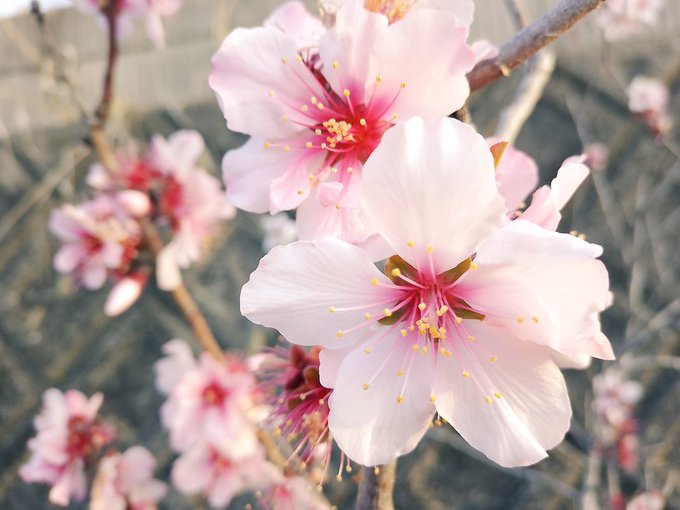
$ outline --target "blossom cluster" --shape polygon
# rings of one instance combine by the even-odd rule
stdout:
[[[631,112],[646,123],[654,134],[660,136],[668,135],[673,126],[673,121],[668,112],[668,108],[670,97],[670,93],[667,86],[658,79],[639,75],[632,80],[627,90],[628,96],[628,106]]]
[[[95,476],[91,491],[90,510],[155,510],[159,501],[164,497],[167,489],[165,484],[153,478],[156,462],[147,449],[138,446],[130,448],[122,454],[114,450],[105,451],[115,439],[116,433],[112,426],[100,420],[97,415],[104,398],[99,392],[89,398],[77,390],[70,390],[64,393],[52,387],[43,394],[43,409],[33,422],[38,434],[28,442],[28,447],[32,454],[30,460],[18,471],[24,481],[50,484],[49,501],[56,505],[65,506],[73,499],[81,501],[85,498],[91,479]]]
[[[603,4],[598,13],[597,19],[600,26],[602,27],[605,38],[610,41],[618,41],[638,34],[646,28],[650,28],[657,24],[664,0],[609,0]]]
[[[55,269],[62,273],[71,273],[87,290],[98,290],[109,279],[115,282],[105,305],[105,312],[111,316],[121,314],[139,297],[154,266],[158,285],[162,290],[172,290],[181,284],[180,268],[186,268],[199,259],[206,244],[221,222],[233,216],[234,210],[225,197],[218,180],[196,164],[204,148],[203,138],[195,131],[179,131],[167,139],[155,134],[146,153],[140,157],[130,152],[117,153],[118,168],[115,173],[99,164],[93,165],[86,179],[94,197],[77,205],[68,204],[51,212],[49,229],[62,242],[54,260]],[[154,257],[145,238],[143,221],[153,222],[167,232],[172,240]]]

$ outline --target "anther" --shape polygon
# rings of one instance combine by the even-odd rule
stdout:
[[[370,320],[372,318],[372,314],[368,312],[367,311],[364,315],[364,316],[366,320]]]
[[[463,370],[462,375],[464,378],[468,378],[470,377],[470,373],[468,371],[464,371]]]
[[[372,351],[370,347],[366,347],[364,350],[364,351],[366,354],[370,354]]]
[[[312,142],[307,141],[305,145],[306,145],[306,148],[312,148],[313,146]]]
[[[297,192],[298,195],[304,195],[304,189],[298,189]]]
[[[406,87],[406,82],[401,82],[400,84],[400,88],[403,89]]]
[[[517,322],[517,323],[521,324],[524,323],[524,317],[520,316],[518,316],[516,320]]]
[[[289,120],[289,116],[287,114],[283,114],[285,115],[281,115],[283,116],[281,117],[284,122]]]
[[[485,399],[488,404],[492,404],[493,403],[493,399],[489,396],[487,395],[485,398]]]
[[[265,142],[263,145],[263,146],[265,149],[270,147],[272,145],[268,142]]]
[[[502,398],[502,394],[500,392],[496,392],[495,391],[494,396],[498,399]]]
[[[478,269],[478,265],[475,261],[471,262],[470,267],[472,269]]]
[[[401,332],[401,336],[406,337],[408,333],[406,329],[401,329],[400,334]]]
[[[365,119],[363,118],[361,118],[359,122],[361,126],[366,126],[366,124],[367,124]]]
[[[469,342],[473,342],[475,341],[475,337],[471,335],[469,337],[468,335],[467,341]]]
[[[296,61],[300,63],[303,61],[302,57],[300,55],[296,55]]]
[[[411,348],[412,350],[412,351],[416,352],[420,349],[418,344],[413,344]]]
[[[411,240],[407,242],[407,245],[412,248],[413,248],[415,244],[414,241]]]
[[[388,317],[392,316],[392,312],[389,308],[385,308],[384,307],[383,312],[386,317]]]
[[[496,362],[498,358],[496,355],[493,355],[489,358],[490,362]]]
[[[340,65],[338,61],[333,61],[332,64],[333,69],[338,69]]]
[[[338,330],[336,334],[337,337],[341,337],[343,336],[343,332],[342,330]]]
[[[283,147],[284,152],[286,152],[290,151],[290,146],[287,145]]]
[[[378,285],[379,281],[377,277],[375,277],[371,280],[371,284],[374,285]]]
[[[284,64],[288,63],[286,62],[288,61],[286,57],[281,57],[281,62]]]
[[[431,402],[435,402],[436,398],[436,396],[434,395],[430,395],[430,400]]]
[[[396,373],[397,377],[402,377],[404,375],[404,371],[401,369],[399,369]]]
[[[401,275],[401,270],[398,268],[394,268],[393,270],[392,268],[391,274],[392,276],[397,277]]]
[[[532,316],[532,321],[536,323],[540,322],[539,321],[539,318],[535,316]]]
[[[336,312],[337,311],[336,307],[332,306],[330,306],[329,308],[328,306],[328,311],[332,313]]]
[[[378,84],[382,83],[382,76],[378,75],[377,75],[375,79],[376,84]]]
[[[427,248],[427,252],[431,254],[432,252],[433,254],[433,247],[432,245],[428,245]]]
[[[427,307],[427,305],[423,302],[422,302],[418,304],[418,308],[420,311],[424,311]]]
[[[456,323],[457,324],[461,324],[463,321],[462,317],[455,317],[455,319],[454,319]]]
[[[443,304],[437,312],[436,312],[439,317],[443,316],[448,310],[448,306],[444,305]]]
[[[346,97],[349,97],[350,95],[350,91],[348,89],[344,89],[343,91],[343,95]]]
[[[400,395],[398,397],[397,395],[396,402],[399,404],[403,403],[404,399],[404,397]]]
[[[273,90],[269,90],[268,94],[270,97],[274,97],[275,95],[275,91]]]
[[[369,385],[368,383],[364,383],[362,386],[363,390],[367,390],[369,389]]]

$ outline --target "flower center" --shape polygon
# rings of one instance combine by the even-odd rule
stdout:
[[[203,389],[202,395],[203,403],[207,406],[221,406],[228,395],[228,391],[218,384],[213,381]]]
[[[411,8],[415,4],[417,0],[365,0],[365,7],[367,10],[385,15],[388,19],[390,24],[403,18]]]

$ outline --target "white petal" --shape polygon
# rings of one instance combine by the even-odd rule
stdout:
[[[158,287],[162,290],[170,291],[178,287],[182,281],[182,277],[176,259],[175,247],[171,242],[161,250],[156,259],[156,276]]]

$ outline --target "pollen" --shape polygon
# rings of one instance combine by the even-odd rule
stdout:
[[[475,337],[471,335],[469,337],[468,335],[467,341],[469,342],[473,342],[475,341]]]
[[[289,116],[287,114],[283,114],[285,115],[281,115],[283,116],[281,117],[284,122],[287,121],[289,121]]]
[[[418,304],[418,308],[420,311],[424,311],[427,307],[427,305],[423,302],[422,302]]]
[[[364,317],[366,320],[370,320],[372,318],[372,314],[368,312],[367,311],[364,315]]]
[[[303,105],[301,108],[302,111],[307,112],[309,108],[308,109],[308,105]]]
[[[431,254],[432,252],[433,254],[433,247],[432,245],[428,245],[427,248],[427,252]]]
[[[468,378],[470,377],[470,373],[468,371],[464,371],[463,370],[462,375],[464,378]]]
[[[333,313],[337,311],[337,308],[333,306],[329,306],[331,307],[328,307],[328,312],[329,312]]]
[[[281,62],[284,64],[286,64],[288,61],[289,60],[285,57],[281,57]]]
[[[319,136],[323,135],[322,134],[322,133],[321,129],[317,129],[319,128],[315,129],[315,134]]]
[[[312,104],[316,104],[317,102],[317,98],[315,96],[311,96],[310,101]]]
[[[434,395],[430,395],[430,400],[431,402],[435,402],[436,400],[436,396]]]
[[[518,324],[519,323],[520,324],[524,323],[525,320],[524,317],[520,316],[518,316],[516,320]]]
[[[401,270],[398,268],[394,268],[393,270],[392,268],[391,274],[392,276],[397,277],[401,275]]]
[[[331,167],[330,171],[332,172],[330,173],[337,174],[339,172],[338,168],[334,167]]]
[[[478,264],[475,262],[471,262],[470,267],[470,268],[474,270],[474,269],[478,269]]]
[[[398,404],[402,404],[404,401],[404,397],[400,395],[396,397],[396,401]]]
[[[456,323],[457,324],[461,324],[463,321],[462,317],[455,317],[455,319],[454,319]]]
[[[423,354],[427,354],[428,352],[428,348],[425,344],[422,348],[422,350]]]
[[[370,354],[372,351],[370,347],[366,347],[364,350],[364,351],[366,354]]]
[[[443,316],[448,310],[448,306],[444,305],[443,304],[437,312],[436,312],[439,317]]]
[[[317,103],[317,107],[319,110],[323,110],[324,108],[324,107],[323,103],[319,102]]]
[[[490,362],[496,362],[498,358],[496,355],[493,355],[489,358]]]
[[[351,173],[353,172],[353,168],[351,167],[347,167],[346,171],[347,173]]]
[[[263,145],[264,148],[266,149],[272,146],[271,145],[269,142],[265,142]]]
[[[289,152],[290,150],[290,146],[287,145],[283,147],[284,152]]]
[[[413,344],[411,347],[412,351],[416,352],[420,350],[419,344]]]
[[[271,97],[275,97],[275,91],[273,90],[269,90],[268,95]]]
[[[349,97],[351,93],[350,90],[346,89],[343,90],[343,94],[345,97]]]
[[[401,332],[401,336],[406,337],[408,333],[406,329],[401,329],[400,334]]]
[[[311,173],[308,177],[308,179],[311,183],[312,182],[315,180],[315,176],[312,174]]]
[[[343,332],[342,330],[338,330],[336,334],[337,337],[341,337],[343,336]]]
[[[392,316],[392,312],[389,308],[385,308],[384,307],[383,312],[386,317],[388,317]]]
[[[310,141],[306,142],[305,146],[307,147],[305,148],[311,149],[313,146],[312,142],[308,142]]]
[[[493,402],[493,401],[492,397],[491,397],[487,395],[485,398],[485,399],[488,404],[492,404]]]
[[[502,394],[500,392],[496,392],[495,391],[494,396],[498,399],[502,398]]]
[[[340,65],[338,61],[333,61],[332,64],[333,69],[338,69]]]
[[[401,82],[400,84],[400,88],[403,89],[406,87],[406,82]]]
[[[363,390],[367,390],[369,389],[369,385],[368,383],[364,383],[362,386]]]
[[[532,316],[532,320],[534,323],[538,323],[539,322],[539,318],[535,316]]]
[[[378,285],[379,281],[377,277],[375,277],[371,280],[371,284],[374,285]]]
[[[302,57],[300,55],[296,55],[296,61],[300,63],[303,61]]]
[[[399,369],[396,373],[397,377],[402,377],[404,375],[404,371],[401,369]]]
[[[361,126],[366,126],[367,122],[366,122],[365,118],[361,118],[359,122]]]
[[[383,80],[382,77],[383,76],[377,75],[375,79],[375,83],[378,84],[382,83]]]
[[[298,195],[304,195],[304,189],[298,189],[297,192]]]
[[[443,355],[447,357],[451,357],[452,355],[451,351],[443,347],[439,349],[439,352]]]
[[[415,244],[414,241],[411,240],[407,242],[407,245],[412,248],[413,248]]]

